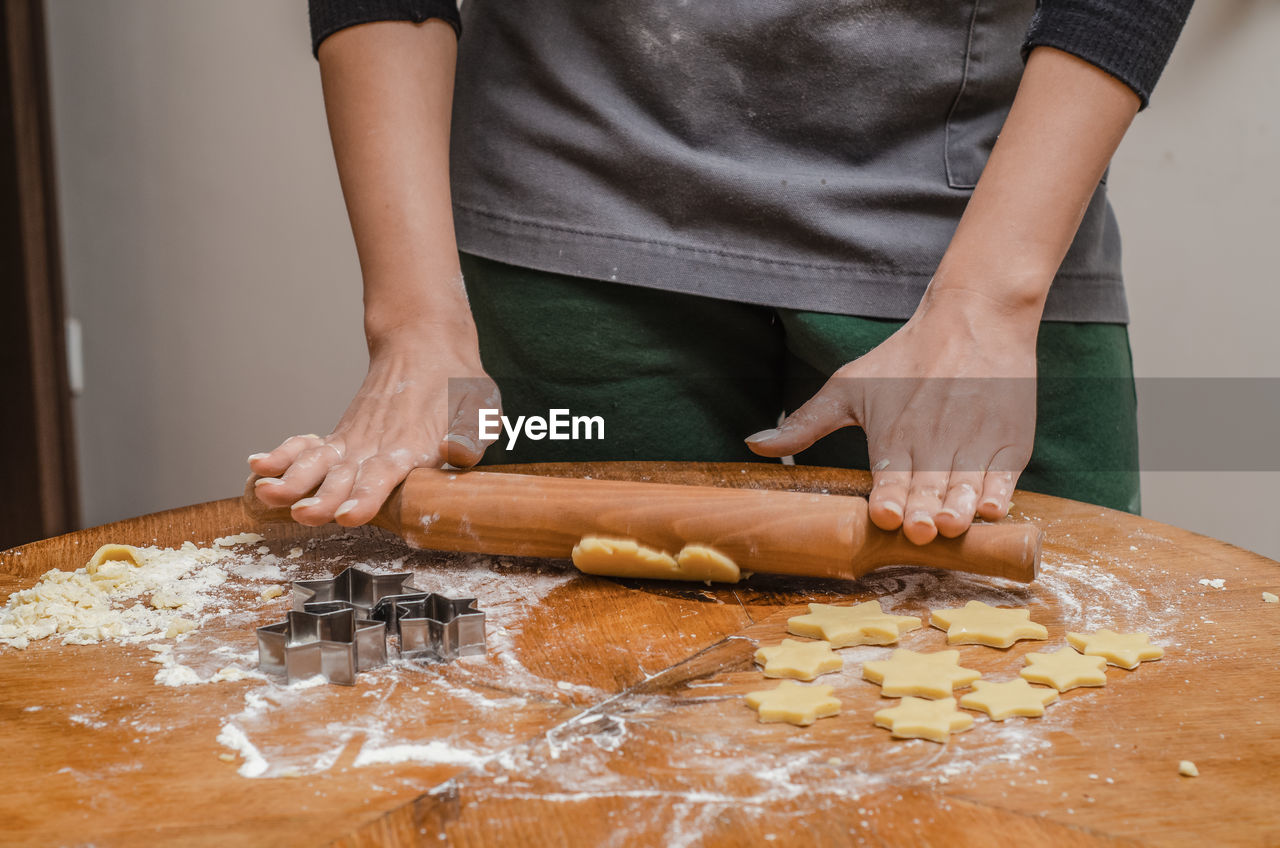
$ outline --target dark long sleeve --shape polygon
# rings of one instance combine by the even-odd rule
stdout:
[[[456,0],[309,0],[309,7],[313,52],[317,52],[320,44],[326,37],[343,28],[370,22],[399,20],[419,23],[434,18],[446,21],[460,34],[461,23]]]
[[[1049,46],[1068,52],[1095,65],[1131,87],[1139,97],[1144,108],[1170,56],[1191,9],[1193,0],[1039,0],[1023,48],[1024,56],[1037,46]]]

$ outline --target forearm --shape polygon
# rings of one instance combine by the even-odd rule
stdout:
[[[1075,235],[1085,211],[1110,160],[1139,106],[1139,100],[1130,87],[1081,59],[1051,48],[1039,47],[1031,53],[1011,111],[930,288],[928,300],[961,294],[978,296],[998,312],[1017,316],[1028,324],[1038,324],[1049,287]]]
[[[474,343],[474,327],[462,285],[453,226],[448,167],[451,101],[457,48],[454,30],[441,20],[422,23],[380,22],[345,29],[325,39],[319,51],[326,110],[341,183],[358,252],[364,287],[366,333],[372,350],[399,334],[419,334],[424,327],[444,330],[455,342]]]

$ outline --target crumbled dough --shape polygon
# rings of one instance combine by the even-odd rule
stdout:
[[[947,631],[948,644],[977,644],[1006,649],[1021,639],[1043,640],[1048,638],[1048,632],[1044,626],[1030,621],[1030,611],[1026,609],[997,608],[979,601],[970,601],[964,607],[934,611],[931,617],[931,625]]]
[[[220,669],[213,675],[209,678],[208,682],[239,681],[261,676],[234,666],[228,666]]]
[[[801,726],[812,724],[816,719],[837,715],[840,711],[840,701],[833,696],[834,687],[829,685],[802,685],[790,680],[784,680],[776,688],[748,693],[745,701],[750,708],[757,710],[760,722],[786,722]]]
[[[1030,652],[1025,657],[1026,667],[1020,670],[1020,676],[1031,682],[1052,686],[1060,692],[1083,686],[1105,686],[1107,681],[1105,672],[1106,660],[1098,656],[1084,656],[1069,646],[1063,646],[1053,653]]]
[[[1042,716],[1047,705],[1059,699],[1058,692],[1049,688],[1031,686],[1026,680],[1020,678],[1005,682],[995,682],[980,680],[973,682],[973,691],[964,695],[959,703],[962,708],[984,711],[993,721],[1001,721],[1012,716],[1035,717]]]
[[[187,603],[186,599],[167,589],[161,588],[153,593],[151,599],[151,606],[156,609],[176,609],[181,607]]]
[[[304,550],[300,547],[293,547],[289,552],[287,556],[288,559],[297,559],[303,556]]]
[[[284,594],[284,589],[280,586],[271,586],[264,589],[260,594],[260,598],[263,600],[270,600],[279,597]]]
[[[789,678],[810,681],[823,674],[840,670],[843,666],[843,659],[831,649],[830,643],[824,641],[812,642],[784,639],[780,645],[760,648],[755,655],[755,662],[761,665],[763,676],[773,678]]]
[[[218,755],[218,758],[222,761],[228,763],[232,763],[236,762],[237,758],[235,754],[228,752],[223,752]]]
[[[165,639],[172,639],[195,629],[197,625],[194,621],[184,618],[175,618],[169,624],[164,635]]]
[[[965,688],[981,677],[981,672],[959,666],[959,651],[947,650],[926,654],[904,649],[895,649],[889,660],[866,662],[863,667],[863,677],[882,686],[882,695],[889,697],[910,696],[938,699],[950,697],[954,688]]]
[[[191,620],[175,612],[198,613],[207,598],[206,593],[225,582],[226,572],[214,564],[233,555],[228,550],[199,548],[188,542],[178,549],[138,548],[125,545],[104,545],[83,567],[74,571],[48,570],[33,587],[13,593],[0,611],[0,644],[22,649],[37,640],[56,635],[66,644],[93,644],[104,640],[147,641],[165,637],[176,620]]]
[[[922,624],[918,617],[884,614],[878,601],[870,601],[850,606],[809,603],[809,614],[788,618],[787,630],[794,635],[823,639],[836,648],[864,645],[883,645],[895,643],[901,634],[920,628]]]
[[[1280,597],[1273,593],[1264,591],[1262,593],[1262,600],[1267,603],[1275,603],[1280,602]]]
[[[711,548],[701,545],[687,545],[674,557],[665,552],[644,546],[634,540],[586,536],[574,547],[571,555],[574,565],[583,573],[617,577],[737,583],[741,576],[738,567],[728,558]]]
[[[974,717],[956,710],[956,698],[948,696],[939,700],[931,700],[914,697],[904,697],[897,706],[880,710],[873,715],[876,726],[888,728],[893,736],[901,738],[922,738],[941,743],[947,743],[951,733],[965,731],[974,725]]]
[[[1150,645],[1148,635],[1141,633],[1120,633],[1107,629],[1102,629],[1093,634],[1066,633],[1068,642],[1083,654],[1102,657],[1109,664],[1132,670],[1142,662],[1160,659],[1164,654],[1162,647]]]
[[[1197,768],[1193,761],[1183,760],[1179,762],[1178,773],[1183,776],[1192,777],[1198,777],[1199,773]]]

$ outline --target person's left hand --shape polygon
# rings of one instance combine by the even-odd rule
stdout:
[[[913,317],[890,338],[862,357],[838,369],[818,393],[777,427],[747,438],[749,449],[762,456],[781,457],[797,453],[842,426],[861,426],[866,433],[874,478],[869,504],[871,520],[883,530],[901,529],[916,545],[964,533],[976,516],[993,521],[1007,514],[1016,482],[1031,456],[1035,427],[1036,334],[1039,320],[1005,306],[975,290],[950,288],[943,292],[930,291]]]

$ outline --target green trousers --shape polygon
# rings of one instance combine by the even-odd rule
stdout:
[[[486,452],[485,463],[622,460],[769,461],[748,451],[743,438],[776,425],[783,410],[794,410],[817,391],[837,368],[873,349],[903,324],[899,321],[772,308],[583,279],[521,268],[465,254],[461,264],[479,333],[482,361],[501,389],[505,416],[545,415],[553,408],[605,419],[604,439],[562,440],[519,438],[510,450],[505,437]],[[1127,329],[1119,324],[1043,322],[1038,337],[1037,427],[1032,459],[1018,483],[1023,488],[1137,513],[1140,507],[1137,465],[1136,402]],[[798,464],[867,469],[867,442],[861,429],[846,427],[795,456]]]

